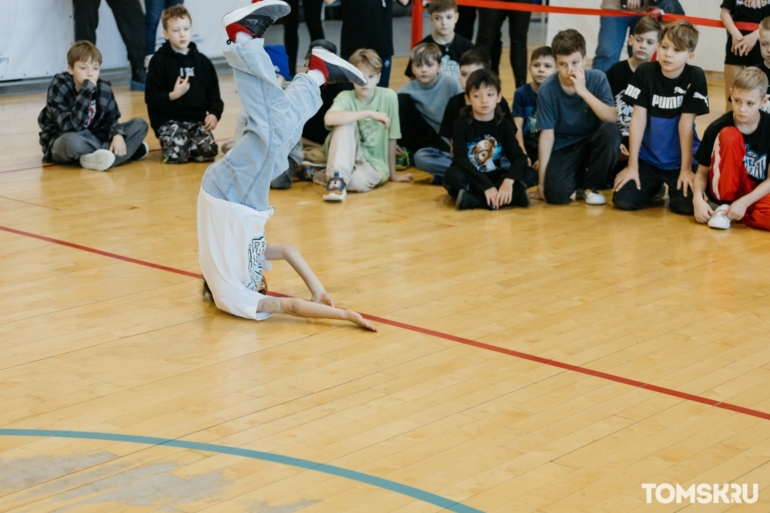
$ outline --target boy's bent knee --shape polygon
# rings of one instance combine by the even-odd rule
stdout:
[[[636,196],[638,196],[631,192],[625,192],[622,190],[615,193],[612,198],[612,203],[614,207],[621,210],[632,211],[639,210],[643,208],[646,203]]]

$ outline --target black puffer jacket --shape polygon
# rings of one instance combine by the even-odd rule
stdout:
[[[222,114],[224,106],[220,94],[217,75],[213,63],[204,55],[198,51],[195,43],[190,43],[187,55],[174,51],[167,40],[151,59],[147,76],[145,95],[151,125],[156,134],[160,126],[169,121],[203,122],[207,114],[213,114],[219,119]],[[182,96],[173,102],[169,98],[169,94],[173,89],[178,77],[190,76],[190,89]]]

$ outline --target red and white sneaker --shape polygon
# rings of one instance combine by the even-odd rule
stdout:
[[[223,17],[222,23],[226,30],[229,37],[229,42],[235,42],[237,33],[244,32],[254,38],[262,38],[266,30],[278,19],[285,16],[291,12],[290,6],[285,2],[281,0],[263,0],[236,10],[229,13]]]
[[[325,49],[320,47],[313,47],[312,54],[309,63],[309,70],[319,70],[324,76],[326,84],[336,84],[350,82],[363,86],[367,85],[367,80],[360,70],[348,62]]]

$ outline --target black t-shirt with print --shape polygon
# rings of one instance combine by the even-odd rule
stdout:
[[[723,0],[721,8],[729,10],[734,21],[743,22],[761,23],[764,18],[770,15],[770,4],[757,8],[751,8],[745,5],[744,0]]]
[[[763,182],[767,177],[767,157],[770,150],[770,114],[760,111],[760,121],[756,130],[751,134],[743,134],[746,150],[746,155],[743,160],[749,177],[757,183]],[[705,133],[697,155],[698,164],[708,167],[712,166],[711,161],[716,139],[723,128],[730,127],[736,127],[732,112],[725,114],[710,124]]]
[[[682,113],[700,115],[709,113],[708,88],[704,71],[698,67],[686,64],[678,78],[669,78],[664,75],[659,61],[640,64],[623,95],[623,100],[630,105],[647,108],[648,119],[640,151],[639,158],[661,170],[679,170],[681,166],[681,151],[679,129],[679,121]],[[693,152],[697,151],[700,140],[693,126]]]
[[[631,119],[633,112],[633,105],[630,105],[623,100],[623,94],[631,82],[634,72],[629,64],[627,60],[615,63],[606,73],[611,90],[615,100],[618,116],[618,123],[622,136],[626,141],[629,136],[629,130]]]
[[[528,165],[527,157],[515,139],[516,127],[510,120],[504,119],[500,122],[493,120],[484,122],[473,119],[469,121],[461,116],[454,123],[453,138],[453,166],[463,169],[472,185],[480,192],[495,186],[488,174],[502,171],[502,156],[506,157],[510,163],[510,168],[505,171],[505,176],[512,179],[522,175],[524,170]]]
[[[439,136],[452,140],[455,121],[460,117],[460,112],[466,105],[464,93],[460,93],[449,99],[445,109],[439,131]],[[502,99],[499,105],[506,119],[512,121],[513,118],[510,107],[505,98]]]
[[[441,49],[442,55],[442,71],[459,75],[459,66],[460,59],[463,53],[475,47],[473,43],[460,35],[456,34],[451,43],[447,44],[438,44],[430,34],[419,43],[432,43],[437,45]],[[412,69],[412,61],[410,58],[405,71],[405,75],[410,78],[415,78]],[[455,74],[454,66],[458,70]]]

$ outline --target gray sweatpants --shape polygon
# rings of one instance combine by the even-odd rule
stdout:
[[[52,162],[63,164],[78,163],[80,157],[100,149],[109,149],[111,142],[102,142],[89,131],[85,130],[80,132],[70,132],[63,134],[56,139],[52,147]],[[148,125],[143,119],[135,118],[125,123],[118,123],[124,133],[124,138],[127,151],[125,155],[116,157],[113,167],[121,164],[129,160],[139,148],[148,132]]]

